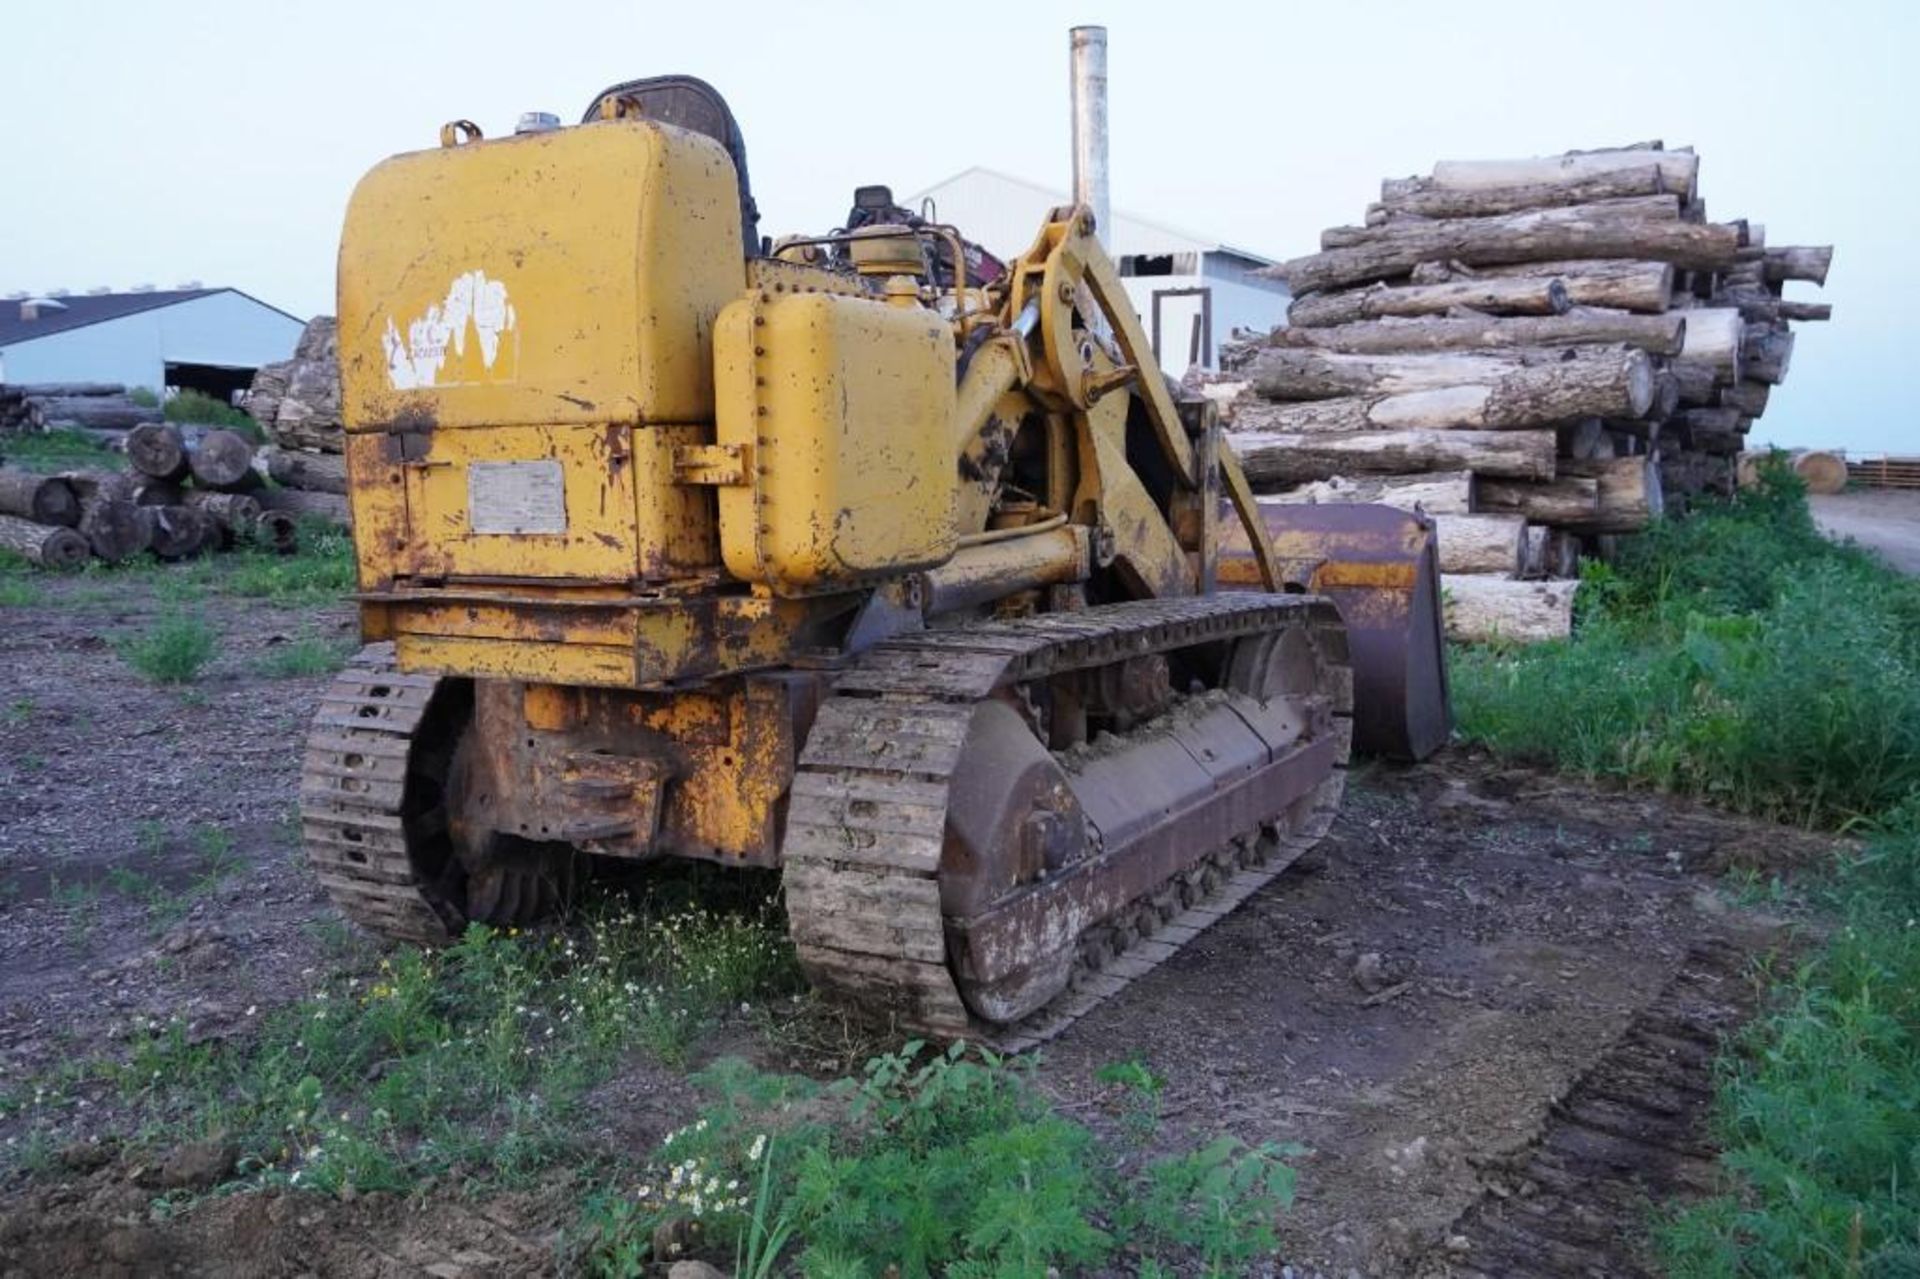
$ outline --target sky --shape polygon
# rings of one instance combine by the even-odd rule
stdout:
[[[199,281],[236,287],[301,316],[332,311],[334,261],[343,208],[357,178],[387,154],[435,146],[440,123],[463,116],[500,135],[527,109],[575,119],[601,87],[645,75],[684,71],[709,80],[728,98],[744,133],[763,232],[821,231],[841,223],[856,185],[882,181],[908,193],[977,163],[1064,188],[1070,179],[1067,28],[1090,21],[1108,26],[1114,205],[1281,259],[1313,251],[1322,227],[1359,221],[1381,178],[1429,172],[1435,160],[1547,154],[1654,138],[1698,148],[1708,216],[1764,222],[1769,244],[1834,243],[1827,288],[1789,284],[1789,296],[1833,302],[1832,323],[1799,325],[1791,372],[1754,436],[1782,444],[1920,454],[1920,420],[1911,400],[1909,308],[1920,294],[1920,255],[1909,226],[1920,188],[1920,5],[1867,0],[1472,3],[1247,3],[991,0],[946,4],[567,0],[563,3],[227,0],[0,0],[0,293]]]

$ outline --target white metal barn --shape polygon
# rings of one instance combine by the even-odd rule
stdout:
[[[1115,210],[1113,224],[1101,237],[1118,263],[1128,292],[1151,338],[1163,369],[1177,377],[1194,364],[1215,369],[1220,345],[1237,327],[1266,331],[1283,324],[1290,295],[1284,282],[1254,277],[1253,272],[1274,262],[1267,257]],[[977,165],[904,199],[901,205],[918,212],[930,200],[936,220],[956,225],[963,235],[1004,259],[1027,249],[1050,208],[1071,202],[1068,193]]]
[[[15,295],[0,301],[0,383],[108,382],[160,391],[167,387],[199,390],[223,400],[247,385],[260,365],[290,358],[305,323],[236,289],[194,287],[167,291],[96,292],[87,294]]]

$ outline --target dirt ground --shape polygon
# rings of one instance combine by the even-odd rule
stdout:
[[[1284,1221],[1285,1258],[1299,1277],[1440,1273],[1473,1259],[1470,1210],[1555,1121],[1562,1100],[1710,937],[1752,956],[1784,943],[1790,927],[1731,888],[1729,867],[1782,868],[1828,850],[1823,842],[1654,797],[1586,788],[1457,752],[1424,767],[1363,767],[1323,854],[1285,876],[1045,1049],[1039,1079],[1069,1113],[1102,1127],[1116,1123],[1113,1092],[1093,1078],[1102,1065],[1138,1055],[1167,1079],[1160,1146],[1218,1133],[1303,1144],[1298,1206]],[[325,678],[268,679],[259,662],[277,638],[349,632],[347,609],[279,610],[214,598],[203,607],[228,640],[211,673],[187,693],[145,685],[118,658],[115,637],[162,607],[144,584],[102,593],[85,580],[48,586],[41,603],[0,613],[0,1093],[65,1061],[115,1053],[135,1019],[188,1014],[196,1036],[244,1035],[251,1017],[312,987],[316,973],[367,964],[372,951],[338,924],[298,856],[294,818],[299,741]],[[447,1190],[411,1198],[254,1194],[209,1198],[184,1211],[164,1211],[153,1188],[182,1153],[79,1149],[33,1171],[0,1160],[0,1273],[464,1275],[546,1272],[572,1205],[537,1191],[476,1201]],[[694,1098],[680,1075],[641,1061],[606,1090],[606,1132],[638,1153],[689,1117]],[[789,1053],[732,1026],[709,1043],[787,1069]],[[21,1139],[31,1118],[0,1116],[0,1142]],[[1645,1219],[1620,1223],[1625,1259]]]
[[[1829,496],[1814,496],[1809,499],[1816,522],[1830,536],[1853,539],[1884,556],[1895,568],[1920,576],[1920,492],[1895,490],[1865,489]]]

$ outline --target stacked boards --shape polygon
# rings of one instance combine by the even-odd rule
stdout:
[[[1829,318],[1829,306],[1784,298],[1788,281],[1825,282],[1831,247],[1769,247],[1757,222],[1707,220],[1696,154],[1649,143],[1538,159],[1442,162],[1426,177],[1387,180],[1360,225],[1328,229],[1317,252],[1270,269],[1294,291],[1288,326],[1228,347],[1223,379],[1205,389],[1221,404],[1236,446],[1264,502],[1375,501],[1422,509],[1437,519],[1450,629],[1458,638],[1541,639],[1567,634],[1579,556],[1610,554],[1615,541],[1706,492],[1731,493],[1743,440],[1790,366],[1793,323]]]

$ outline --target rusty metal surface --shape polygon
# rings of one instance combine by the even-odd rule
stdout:
[[[804,748],[793,791],[784,853],[790,923],[805,968],[823,992],[928,1033],[969,1037],[1017,1050],[1044,1040],[1152,966],[1275,873],[1325,831],[1343,786],[1351,695],[1338,619],[1326,601],[1298,597],[1238,595],[1125,604],[897,639],[877,647],[841,675]],[[1000,851],[1002,890],[989,902],[977,891],[961,896],[976,912],[956,918],[943,911],[942,878],[954,872],[947,819],[978,707],[1040,681],[1162,653],[1260,643],[1289,630],[1300,630],[1317,654],[1310,710],[1283,714],[1238,693],[1209,693],[1186,730],[1176,712],[1097,745],[1110,784],[1099,802],[1116,837],[1088,864],[1053,881],[1036,873],[1054,851],[1051,833]],[[1186,761],[1187,785],[1159,821],[1147,812],[1158,799],[1126,796],[1127,757],[1172,749]],[[996,821],[994,829],[1028,831],[1017,822]],[[1223,680],[1241,668],[1222,662]]]
[[[1437,546],[1431,521],[1420,515],[1381,505],[1301,504],[1260,506],[1263,522],[1291,585],[1332,599],[1347,625],[1355,679],[1355,746],[1366,753],[1401,759],[1424,759],[1445,745],[1451,733],[1451,714],[1441,614]],[[1242,529],[1228,528],[1218,575],[1227,589],[1259,589],[1262,583]]]

